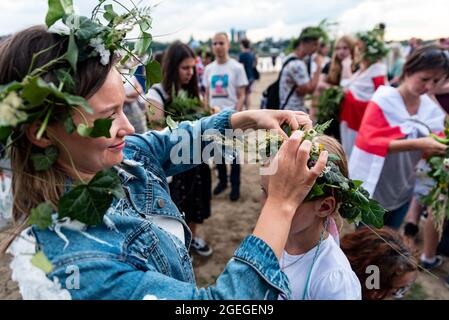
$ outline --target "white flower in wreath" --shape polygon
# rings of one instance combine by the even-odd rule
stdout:
[[[90,40],[89,45],[94,48],[94,51],[98,53],[98,54],[101,58],[101,64],[105,66],[109,63],[111,54],[110,52],[105,46],[102,39],[100,38],[94,38]]]
[[[449,158],[445,158],[443,161],[443,164],[446,169],[448,169],[449,167]]]
[[[371,46],[369,47],[368,48],[368,52],[372,54],[376,54],[380,51],[376,48]]]
[[[24,112],[17,109],[22,105],[22,99],[18,96],[16,92],[10,92],[6,98],[0,103],[0,126],[16,126],[20,122],[26,120],[27,116],[28,115]]]

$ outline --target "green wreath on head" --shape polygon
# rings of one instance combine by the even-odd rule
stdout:
[[[387,56],[389,50],[385,44],[383,37],[383,30],[376,28],[369,31],[357,33],[357,38],[361,40],[365,46],[364,50],[362,53],[362,58],[369,61],[370,63],[374,63]]]

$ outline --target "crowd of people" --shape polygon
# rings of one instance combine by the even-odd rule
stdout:
[[[2,248],[13,256],[12,271],[24,298],[129,299],[216,299],[377,300],[403,296],[416,280],[419,267],[430,271],[442,264],[441,254],[449,255],[449,239],[447,222],[442,235],[436,230],[431,213],[420,202],[426,191],[416,174],[418,165],[428,156],[446,154],[447,146],[430,137],[428,130],[437,134],[444,132],[448,106],[449,55],[446,41],[424,46],[414,39],[405,52],[400,46],[391,46],[391,61],[387,61],[388,49],[383,39],[384,27],[354,36],[345,35],[332,43],[324,41],[317,27],[304,28],[292,45],[293,51],[285,57],[277,84],[279,106],[264,105],[268,110],[250,110],[252,86],[259,77],[257,58],[248,39],[242,39],[240,57],[230,57],[230,39],[224,31],[212,36],[211,53],[196,50],[177,40],[158,58],[162,67],[162,81],[145,90],[138,77],[120,73],[113,58],[104,66],[95,57],[78,63],[74,93],[86,99],[93,112],[78,111],[74,121],[94,122],[100,114],[113,119],[109,138],[89,139],[63,131],[66,122],[62,116],[48,115],[48,133],[36,138],[41,122],[15,127],[16,137],[6,165],[11,166],[12,176],[3,176],[0,197],[13,199],[10,204],[16,228]],[[184,130],[192,142],[208,130],[245,129],[277,129],[285,140],[270,165],[278,165],[275,174],[261,176],[262,197],[261,211],[252,234],[245,238],[213,286],[197,289],[192,268],[192,251],[205,257],[213,254],[213,247],[198,235],[198,227],[212,215],[211,200],[230,186],[229,200],[238,204],[241,187],[241,165],[238,157],[227,157],[225,152],[194,166],[190,163],[173,164],[170,158],[171,150],[179,141],[175,130]],[[79,177],[89,181],[97,172],[117,165],[126,197],[112,201],[103,224],[81,227],[72,221],[57,221],[52,227],[44,229],[26,225],[32,210],[43,201],[56,204]],[[64,36],[52,33],[37,25],[2,40],[0,44],[0,85],[21,81],[33,70],[60,56],[66,47],[59,45]],[[345,204],[332,188],[324,188],[319,196],[309,201],[307,197],[315,182],[327,168],[329,160],[343,179],[363,181],[363,186],[386,211],[382,230],[357,221],[352,231],[340,236],[343,217],[339,211]],[[320,96],[326,89],[341,87],[345,93],[339,112],[339,128],[312,141],[303,138],[313,127],[317,106],[306,102],[311,95]],[[43,150],[54,145],[64,149],[56,164],[43,173],[34,171],[30,152]],[[55,267],[50,273],[30,271],[33,267],[27,258],[38,246]],[[81,283],[78,289],[57,286],[54,281],[67,284],[66,266],[75,265],[80,269]],[[427,217],[424,229],[424,248],[420,257],[415,255],[420,216]],[[323,150],[311,166],[308,157],[317,143]],[[180,122],[173,131],[165,127],[169,115]],[[371,282],[369,270],[374,266],[380,271],[378,281]],[[294,132],[290,137],[280,127],[287,123]],[[196,109],[189,113],[182,108],[187,101]],[[212,187],[212,168],[216,168],[217,184]],[[33,53],[46,51],[37,60]],[[327,160],[329,154],[336,155],[337,159]],[[6,180],[11,193],[6,195]],[[44,80],[55,81],[50,74]]]

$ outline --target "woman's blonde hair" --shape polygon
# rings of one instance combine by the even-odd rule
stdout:
[[[334,52],[332,58],[328,75],[326,80],[329,84],[336,85],[340,84],[342,69],[342,61],[338,58],[336,50],[334,48]],[[356,70],[355,69],[356,58],[355,57],[355,41],[349,36],[343,36],[336,41],[335,48],[340,44],[338,43],[344,42],[349,48],[351,53],[352,63],[352,71]]]
[[[13,203],[13,219],[14,225],[9,235],[0,245],[0,253],[5,252],[10,243],[26,226],[31,209],[43,202],[47,202],[57,209],[59,199],[64,193],[64,186],[68,176],[56,165],[46,171],[35,171],[31,157],[32,153],[43,153],[44,150],[32,144],[26,133],[31,125],[27,124],[15,128],[12,137],[13,142],[10,147],[9,154],[11,160]],[[21,82],[28,73],[33,60],[33,69],[38,68],[63,55],[67,51],[68,39],[47,31],[46,26],[35,26],[24,30],[3,41],[0,47],[0,86],[15,81]],[[112,59],[106,67],[102,65],[98,58],[91,58],[78,65],[77,72],[73,77],[75,85],[71,93],[88,99],[98,91],[104,83],[116,59]],[[58,87],[59,82],[55,70],[49,70],[43,77],[45,81],[52,82]],[[50,123],[62,123],[65,115],[60,112],[55,112],[50,119]],[[63,63],[58,65],[58,68],[69,67]]]

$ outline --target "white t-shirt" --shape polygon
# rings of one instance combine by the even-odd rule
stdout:
[[[336,243],[332,236],[328,236],[321,244],[319,253],[313,266],[307,291],[305,298],[307,300],[361,300],[362,295],[360,283],[356,275],[352,270],[348,260],[342,251]],[[309,271],[312,265],[313,259],[317,248],[315,247],[302,255],[289,255],[284,249],[280,262],[281,267],[290,280],[292,292],[292,299],[297,300],[302,300],[305,287]]]
[[[233,59],[229,59],[225,64],[219,64],[215,61],[207,66],[205,70],[204,77],[205,86],[209,89],[209,106],[218,106],[221,110],[228,109],[235,109],[238,101],[237,94],[238,87],[243,87],[248,85],[248,80],[243,65]]]

